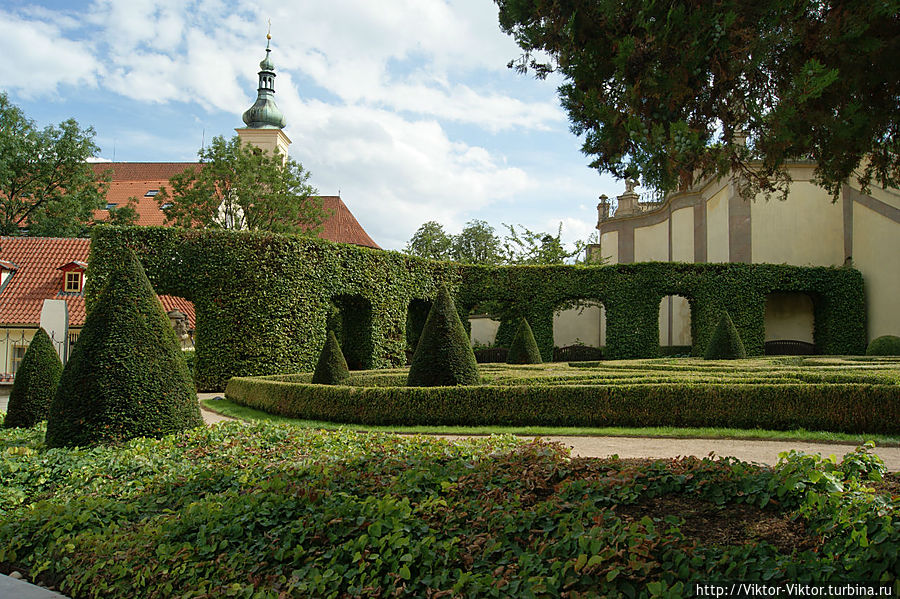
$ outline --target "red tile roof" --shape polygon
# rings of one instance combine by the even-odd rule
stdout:
[[[38,327],[44,299],[64,299],[67,303],[70,327],[82,327],[85,319],[85,306],[83,293],[64,293],[65,272],[59,267],[76,262],[87,262],[90,240],[81,238],[0,237],[0,261],[14,262],[19,268],[0,289],[0,324]],[[193,304],[183,298],[171,296],[159,296],[166,311],[177,309],[188,317],[192,329],[195,325],[195,314]]]
[[[0,237],[0,259],[16,263],[18,269],[0,290],[0,323],[5,325],[16,324],[38,327],[44,299],[64,299],[67,303],[70,326],[80,326],[84,323],[85,311],[83,294],[63,293],[65,276],[60,267],[76,260],[86,262],[88,257],[90,240],[78,238]]]
[[[165,295],[160,295],[158,296],[164,308],[167,313],[176,309],[187,316],[189,323],[189,328],[194,330],[196,323],[195,312],[193,303],[181,297]]]
[[[353,244],[370,248],[381,249],[359,223],[339,196],[320,196],[323,201],[323,208],[328,216],[323,224],[323,229],[318,236],[322,239],[337,242]]]
[[[138,215],[137,226],[166,226],[165,215],[159,208],[155,197],[147,196],[147,192],[167,186],[172,176],[189,168],[198,166],[198,163],[177,162],[171,163],[93,163],[92,166],[97,174],[109,172],[112,178],[106,201],[124,207],[132,197],[137,200],[136,209]],[[381,249],[366,232],[339,196],[321,196],[323,200],[323,207],[329,216],[323,224],[323,229],[318,237],[331,241]],[[99,210],[94,213],[97,220],[107,220],[108,210]]]
[[[92,166],[96,174],[108,173],[111,177],[106,201],[122,207],[128,204],[130,198],[134,198],[138,201],[135,207],[138,217],[136,224],[140,226],[165,226],[165,215],[159,208],[155,197],[145,195],[153,190],[159,190],[164,186],[168,186],[171,177],[189,168],[197,167],[198,163],[181,162],[159,163],[139,163],[118,162],[114,163],[93,163]],[[107,210],[97,210],[93,216],[98,220],[106,220],[109,214]]]

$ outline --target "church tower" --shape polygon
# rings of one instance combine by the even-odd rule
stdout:
[[[243,120],[247,127],[235,129],[243,143],[249,143],[268,152],[272,152],[277,149],[286,159],[291,141],[282,130],[286,123],[284,116],[275,103],[274,94],[275,67],[270,57],[271,50],[270,45],[271,35],[267,34],[266,57],[258,64],[260,65],[257,101],[243,114]]]

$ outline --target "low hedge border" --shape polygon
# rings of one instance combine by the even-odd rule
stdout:
[[[418,425],[577,426],[592,427],[615,426],[643,427],[658,426],[758,428],[777,430],[805,429],[852,433],[900,434],[900,394],[896,385],[850,384],[720,385],[665,384],[533,386],[385,387],[327,386],[279,381],[269,377],[235,377],[226,385],[226,398],[245,406],[288,417],[334,422],[373,425]]]

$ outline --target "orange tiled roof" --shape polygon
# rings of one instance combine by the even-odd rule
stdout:
[[[328,215],[323,225],[323,229],[318,236],[322,239],[337,242],[353,244],[370,248],[380,249],[359,223],[339,196],[321,196],[324,210]]]
[[[0,259],[15,263],[19,268],[0,289],[0,323],[5,325],[16,324],[38,326],[44,299],[64,299],[67,303],[70,326],[82,326],[85,316],[84,298],[81,293],[67,293],[63,291],[65,273],[59,268],[73,261],[87,262],[90,240],[79,238],[0,237]]]
[[[0,237],[0,261],[12,262],[19,268],[0,289],[0,324],[38,327],[44,299],[64,299],[67,303],[69,318],[69,327],[82,327],[85,319],[85,306],[83,293],[63,292],[65,272],[59,267],[75,262],[87,262],[91,240],[82,238]],[[166,311],[177,309],[188,317],[192,329],[195,325],[195,314],[193,304],[183,298],[171,296],[159,296]]]
[[[199,163],[178,162],[166,163],[93,163],[92,166],[97,174],[109,172],[111,176],[110,187],[107,196],[107,201],[124,207],[133,196],[137,201],[136,210],[138,214],[137,226],[167,226],[164,213],[160,210],[155,197],[145,195],[151,191],[160,189],[164,186],[168,186],[169,179],[174,175],[188,168],[197,167]],[[359,223],[339,196],[322,196],[323,206],[329,216],[323,224],[323,230],[318,236],[322,239],[380,249]],[[97,220],[107,220],[108,210],[97,210],[94,215]]]
[[[193,303],[181,297],[165,295],[159,295],[159,297],[166,313],[175,310],[179,311],[187,316],[189,323],[189,328],[194,330],[196,322],[194,307]]]
[[[111,179],[107,196],[107,202],[123,206],[127,205],[130,198],[134,197],[138,201],[135,207],[138,217],[136,222],[137,226],[165,226],[165,215],[159,208],[155,197],[146,195],[149,191],[159,190],[164,186],[168,186],[171,177],[189,168],[197,167],[198,163],[181,162],[147,163],[114,162],[116,163],[93,163],[92,167],[97,174],[110,173]],[[108,210],[97,210],[94,215],[95,219],[102,221],[108,219]]]

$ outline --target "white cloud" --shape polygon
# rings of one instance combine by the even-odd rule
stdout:
[[[165,160],[193,159],[201,133],[231,135],[227,127],[240,126],[240,115],[255,99],[257,62],[264,57],[266,18],[271,16],[278,105],[287,117],[293,157],[303,162],[322,194],[340,193],[362,224],[384,248],[400,248],[423,221],[437,220],[453,233],[474,217],[487,219],[502,233],[500,222],[521,223],[532,229],[555,231],[560,218],[565,220],[564,239],[582,238],[594,215],[572,207],[596,197],[596,179],[578,162],[566,163],[534,141],[557,130],[567,137],[565,116],[557,104],[554,81],[535,82],[508,72],[505,64],[520,53],[513,41],[498,30],[496,7],[490,0],[334,0],[302,3],[260,0],[95,0],[88,11],[53,11],[36,7],[14,17],[18,36],[31,35],[73,63],[59,69],[60,60],[41,60],[49,69],[34,93],[51,92],[68,84],[95,85],[113,101],[118,96],[149,105],[172,105],[167,110],[192,119],[195,126],[171,135],[148,122],[105,132],[103,122],[94,122],[107,156],[118,139],[121,159],[123,138],[133,148],[166,148]],[[20,72],[7,49],[36,43],[25,40],[13,44],[0,28],[0,85]],[[519,131],[529,132],[527,153],[505,145]],[[510,156],[528,154],[528,163],[515,164]]]
[[[43,94],[54,93],[60,84],[96,86],[99,64],[91,53],[90,46],[86,43],[66,39],[60,26],[49,20],[33,20],[23,19],[13,14],[0,11],[0,56],[7,57],[0,60],[0,87],[7,89],[17,89],[24,97],[32,97]]]
[[[428,220],[438,220],[451,229],[459,228],[466,212],[475,212],[499,200],[510,198],[534,186],[534,181],[521,169],[503,164],[503,159],[483,148],[452,141],[440,125],[432,120],[409,121],[384,110],[352,106],[337,107],[320,102],[304,103],[295,98],[285,100],[286,113],[303,116],[287,130],[293,141],[291,155],[313,173],[313,182],[322,194],[331,195],[340,190],[351,209],[373,237],[385,248],[400,248],[420,224]]]

